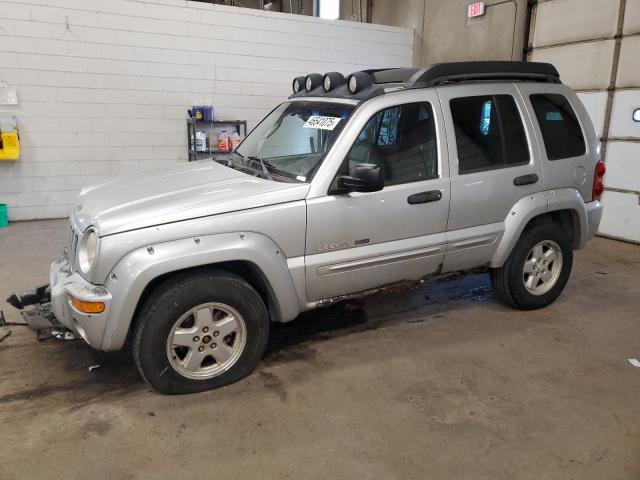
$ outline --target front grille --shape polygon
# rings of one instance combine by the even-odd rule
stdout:
[[[77,249],[80,235],[73,225],[74,224],[70,223],[69,228],[69,233],[67,245],[67,251],[70,268],[72,272],[76,272]]]

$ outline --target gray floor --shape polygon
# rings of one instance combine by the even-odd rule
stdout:
[[[598,238],[584,251],[577,252],[573,275],[564,294],[552,307],[536,312],[516,312],[498,304],[491,295],[487,277],[481,275],[314,312],[274,331],[266,358],[252,376],[230,387],[198,395],[167,397],[149,391],[125,353],[106,354],[93,351],[79,341],[37,343],[31,333],[17,327],[0,345],[0,478],[218,478],[479,479],[640,479],[640,370],[626,360],[640,356],[640,247]],[[0,298],[46,279],[49,262],[62,250],[65,221],[17,223],[0,231]],[[19,320],[15,312],[0,300],[8,320]],[[89,365],[103,365],[90,373]]]

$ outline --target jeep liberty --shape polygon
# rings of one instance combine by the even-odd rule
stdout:
[[[134,359],[143,378],[158,391],[169,394],[202,391],[230,384],[251,373],[265,351],[271,322],[288,322],[304,311],[398,284],[435,279],[457,272],[488,271],[497,297],[506,304],[522,310],[545,307],[558,297],[570,277],[574,250],[583,248],[596,231],[601,218],[604,166],[596,133],[583,105],[550,64],[527,62],[465,62],[437,64],[425,69],[391,69],[360,71],[346,77],[339,73],[313,74],[293,79],[293,94],[264,118],[231,155],[112,180],[82,189],[72,211],[64,255],[51,265],[49,284],[7,299],[33,329],[51,329],[59,335],[80,337],[93,348],[113,352],[131,342]]]

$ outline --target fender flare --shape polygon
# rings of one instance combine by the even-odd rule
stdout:
[[[549,212],[563,210],[567,210],[571,212],[573,216],[574,232],[574,249],[583,249],[590,237],[590,232],[588,215],[586,205],[578,189],[568,188],[545,191],[549,206]]]
[[[564,188],[536,193],[520,199],[512,208],[504,221],[505,229],[497,249],[488,265],[493,268],[501,267],[507,259],[528,223],[534,218],[543,214],[561,210],[569,210],[574,216],[575,249],[584,248],[588,239],[588,218],[585,204],[579,191],[572,188]]]
[[[122,258],[112,270],[105,285],[113,297],[102,343],[102,350],[109,351],[121,349],[124,344],[139,301],[146,287],[155,279],[166,274],[190,268],[232,261],[243,261],[252,263],[260,270],[269,284],[269,288],[281,320],[291,320],[299,314],[300,308],[295,286],[287,265],[287,261],[278,245],[265,235],[251,232],[229,233],[194,237],[154,244],[134,250]]]
[[[499,244],[490,262],[489,266],[493,268],[501,267],[505,262],[513,249],[525,227],[531,219],[548,211],[548,204],[547,197],[541,192],[520,199],[510,210],[504,221],[505,228]]]

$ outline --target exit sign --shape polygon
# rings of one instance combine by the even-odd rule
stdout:
[[[473,18],[478,17],[484,15],[485,11],[485,3],[483,2],[477,2],[470,4],[468,7],[468,18]]]

